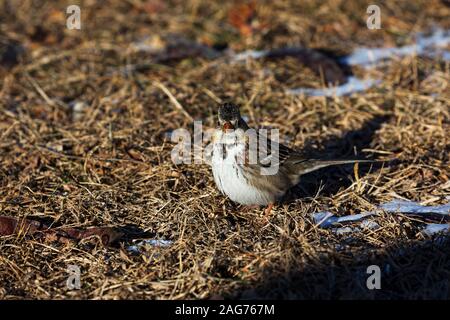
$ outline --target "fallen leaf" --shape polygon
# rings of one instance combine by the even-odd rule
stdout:
[[[255,1],[250,1],[252,2],[237,5],[230,9],[228,13],[228,22],[237,29],[238,29],[242,36],[250,36],[253,32],[252,21],[256,15],[255,7],[256,9]]]

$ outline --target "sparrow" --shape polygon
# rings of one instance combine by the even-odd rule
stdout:
[[[214,131],[212,137],[211,164],[215,184],[221,192],[235,202],[247,206],[265,206],[265,216],[269,215],[274,203],[280,200],[290,188],[298,184],[302,175],[328,166],[364,162],[374,162],[370,160],[326,160],[306,158],[300,153],[250,128],[241,116],[238,105],[228,102],[220,105],[218,112],[218,126]]]

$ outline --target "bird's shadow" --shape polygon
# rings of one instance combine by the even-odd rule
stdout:
[[[367,159],[376,160],[369,157],[362,152],[363,149],[371,148],[374,136],[376,132],[391,117],[387,115],[376,116],[365,122],[364,122],[360,129],[349,131],[341,137],[333,137],[326,140],[321,144],[321,147],[316,147],[313,141],[307,141],[302,151],[304,158],[324,158],[325,154],[327,159]],[[353,164],[326,167],[302,176],[299,184],[288,191],[280,202],[289,203],[301,198],[312,197],[318,193],[319,187],[321,196],[330,196],[335,194],[343,187],[348,187],[352,182],[347,178],[353,167]],[[384,162],[362,163],[359,164],[359,175],[364,176],[369,172],[394,163],[396,161],[389,161],[388,163]]]

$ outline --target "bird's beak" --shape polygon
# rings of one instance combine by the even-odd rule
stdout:
[[[234,127],[231,123],[227,121],[227,123],[226,121],[223,125],[223,131],[229,130],[233,130],[234,128]]]

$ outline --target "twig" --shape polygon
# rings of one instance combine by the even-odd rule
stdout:
[[[167,88],[166,86],[165,86],[161,83],[157,81],[155,82],[155,86],[156,86],[160,89],[168,96],[170,100],[176,108],[180,110],[189,120],[189,121],[193,122],[194,120],[192,117],[183,107],[171,93]]]
[[[27,79],[39,94],[50,106],[55,106],[56,104],[53,100],[49,98],[49,97],[45,92],[33,78],[27,73],[25,73],[25,75]]]

